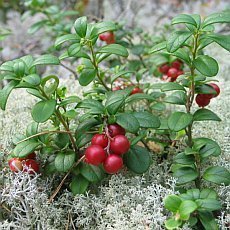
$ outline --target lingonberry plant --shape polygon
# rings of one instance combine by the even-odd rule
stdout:
[[[167,122],[169,129],[173,132],[177,132],[184,130],[187,138],[186,143],[187,147],[180,153],[174,157],[174,163],[172,166],[173,175],[177,178],[177,183],[180,188],[185,188],[184,192],[177,195],[170,195],[164,201],[165,207],[174,214],[165,223],[166,229],[175,229],[181,226],[187,221],[191,227],[198,229],[219,229],[215,220],[215,211],[221,209],[221,204],[214,186],[211,184],[224,184],[228,185],[230,182],[230,174],[228,170],[220,166],[211,166],[211,158],[219,156],[221,152],[219,145],[213,140],[206,137],[194,137],[193,132],[193,123],[209,120],[220,121],[220,119],[215,113],[208,109],[202,108],[195,111],[193,107],[194,98],[196,97],[196,102],[200,107],[204,107],[208,105],[211,99],[218,96],[220,92],[219,86],[214,83],[208,83],[215,80],[211,78],[217,75],[219,67],[216,60],[203,52],[203,48],[214,42],[218,44],[230,52],[229,40],[230,36],[215,33],[213,24],[220,23],[230,23],[230,15],[227,13],[216,13],[206,17],[202,22],[200,15],[193,15],[181,14],[172,19],[172,25],[179,24],[183,24],[184,28],[173,32],[169,39],[153,47],[150,53],[161,51],[175,56],[186,64],[189,70],[175,80],[177,81],[164,84],[161,89],[165,89],[173,91],[171,96],[175,103],[184,106],[185,112],[179,111],[173,112],[169,117]],[[161,66],[161,71],[168,71],[169,66]],[[195,188],[188,189],[188,182],[191,186],[195,185]],[[173,70],[170,74],[174,74]]]
[[[8,84],[0,91],[0,103],[1,109],[5,110],[8,97],[13,89],[20,88],[26,88],[28,93],[40,100],[32,107],[31,114],[34,121],[28,125],[25,135],[19,135],[13,139],[15,147],[9,157],[10,169],[15,172],[22,171],[31,173],[40,172],[45,175],[55,173],[66,174],[51,199],[52,200],[59,190],[67,177],[71,178],[70,188],[74,194],[84,193],[91,183],[96,183],[103,179],[106,173],[111,174],[117,173],[121,168],[125,166],[135,173],[143,173],[147,171],[151,162],[149,150],[136,144],[141,141],[146,147],[145,138],[150,130],[159,128],[160,124],[159,118],[149,111],[130,110],[130,105],[137,100],[145,100],[153,102],[157,99],[153,95],[135,91],[135,86],[130,84],[121,90],[112,91],[115,80],[130,72],[126,70],[117,71],[108,75],[100,63],[111,55],[116,55],[124,57],[128,56],[127,49],[118,44],[110,44],[100,47],[96,43],[100,34],[117,29],[113,22],[88,23],[86,17],[81,17],[76,20],[74,24],[75,33],[67,34],[57,38],[55,45],[58,49],[68,49],[65,53],[58,58],[49,54],[43,55],[35,59],[29,55],[2,64],[0,70],[3,74],[3,79],[8,80]],[[83,99],[78,95],[67,96],[67,88],[59,86],[59,78],[55,75],[39,76],[37,70],[38,65],[59,65],[64,58],[77,58],[81,63],[78,68],[79,76],[78,80],[81,86],[86,86],[93,82],[93,88],[83,93]],[[34,151],[45,161],[40,161],[40,167],[35,158],[31,160],[31,155]],[[48,121],[53,126],[45,129],[40,124]]]

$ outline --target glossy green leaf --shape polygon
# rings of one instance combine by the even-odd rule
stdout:
[[[81,49],[81,47],[80,43],[75,43],[71,45],[68,49],[68,53],[69,57],[74,57],[78,54]]]
[[[183,48],[179,48],[179,49],[172,53],[172,55],[177,57],[178,58],[189,65],[190,65],[191,61],[191,59],[188,52],[184,49]]]
[[[84,146],[88,143],[91,142],[93,135],[94,134],[81,133],[83,132],[79,133],[78,133],[75,135],[76,139],[76,144],[78,148],[82,148]]]
[[[102,48],[98,50],[98,53],[101,53],[114,54],[119,56],[128,57],[129,54],[126,48],[118,44],[112,44],[104,46]]]
[[[194,19],[191,15],[185,14],[180,14],[176,16],[172,19],[171,23],[172,25],[177,24],[183,23],[190,24],[196,27],[197,25],[196,21]]]
[[[189,125],[191,124],[193,117],[191,114],[189,114],[182,112],[176,112],[172,113],[168,119],[168,125],[169,129],[170,129],[177,132],[178,131],[179,131],[185,128]]]
[[[88,181],[93,182],[97,182],[103,179],[105,175],[103,171],[100,167],[89,164],[82,164],[80,170],[81,175],[87,179]]]
[[[16,75],[16,76],[20,78],[24,76],[26,68],[25,63],[22,61],[16,61],[13,66],[13,70]]]
[[[61,149],[66,148],[64,147],[68,147],[70,139],[68,134],[66,133],[58,133],[56,137],[55,138],[54,143]]]
[[[228,12],[223,12],[219,13],[214,13],[206,17],[203,23],[202,28],[204,28],[209,25],[211,24],[220,23],[230,23],[230,17]]]
[[[205,230],[217,230],[219,229],[214,217],[213,216],[211,212],[205,211],[199,211],[198,214],[198,216]]]
[[[171,218],[165,221],[165,225],[166,229],[170,230],[175,229],[176,229],[181,226],[182,222],[181,220],[176,220],[173,218]]]
[[[16,146],[13,151],[13,155],[16,157],[22,158],[25,157],[31,153],[34,152],[34,151],[37,147],[41,145],[38,141],[31,139],[29,140],[27,140],[20,143],[16,145]]]
[[[34,105],[31,112],[32,116],[35,122],[42,123],[46,121],[51,117],[55,110],[56,106],[56,100],[52,99],[45,101],[41,101]]]
[[[218,196],[216,191],[214,189],[206,188],[204,189],[202,189],[200,193],[200,198],[203,199],[217,199]]]
[[[209,198],[205,198],[207,199],[198,199],[197,198],[196,203],[198,206],[198,210],[200,211],[204,210],[204,211],[208,210],[209,211],[213,211],[221,209],[222,206],[221,205],[220,201],[219,201],[215,199]]]
[[[131,133],[137,133],[139,129],[140,125],[137,118],[132,114],[128,113],[121,113],[116,115],[116,123],[123,127],[126,130]]]
[[[160,126],[160,121],[158,117],[149,112],[145,111],[141,112],[136,112],[132,113],[134,116],[138,121],[140,125],[140,127],[149,128],[159,128]],[[132,121],[132,118],[131,119]]]
[[[197,92],[195,93],[204,94],[211,94],[215,95],[216,93],[215,89],[211,86],[206,84],[201,84],[203,85],[196,86],[195,91]]]
[[[186,201],[182,201],[182,203],[181,203],[179,208],[180,218],[184,220],[186,220],[188,215],[189,215],[194,212],[197,208],[198,207],[197,205],[194,201],[188,200],[184,200]]]
[[[87,26],[87,17],[84,16],[79,18],[75,21],[74,26],[74,28],[77,34],[82,38],[84,38],[86,36]]]
[[[182,167],[178,169],[173,173],[173,176],[177,178],[178,179],[177,182],[178,185],[184,184],[194,180],[198,177],[198,175],[197,171],[192,168],[188,167]]]
[[[204,109],[200,109],[196,111],[193,115],[193,120],[196,121],[212,120],[217,121],[221,121],[221,120],[215,113],[210,110],[206,109],[202,108]]]
[[[74,151],[70,150],[63,152],[59,152],[56,157],[55,160],[55,165],[56,169],[60,172],[67,172],[72,166],[74,164],[76,155]]]
[[[185,91],[185,88],[179,84],[175,82],[169,82],[164,84],[163,84],[161,88],[161,90],[164,92],[165,91],[180,90]]]
[[[166,41],[162,42],[152,47],[148,53],[151,54],[162,50],[166,48]]]
[[[100,22],[96,24],[95,23],[96,33],[98,35],[105,32],[109,31],[113,31],[116,30],[116,26],[114,22],[110,21],[106,21],[104,22]]]
[[[209,35],[205,35],[213,41],[215,42],[228,51],[230,51],[230,35],[214,34],[207,34]]]
[[[28,75],[22,78],[24,79],[21,79],[28,83],[32,85],[33,86],[38,86],[40,84],[41,80],[40,76],[36,74],[32,74]]]
[[[186,96],[185,92],[181,91],[178,91],[174,92],[170,95],[164,98],[164,102],[167,103],[173,104],[184,105],[186,104],[186,100],[187,96]]]
[[[67,35],[62,35],[62,36],[57,38],[55,42],[55,47],[56,47],[64,43],[64,42],[68,42],[69,41],[78,43],[80,42],[80,38],[75,34],[65,34]]]
[[[26,132],[26,136],[29,137],[33,135],[37,134],[38,128],[38,123],[34,122],[31,122],[27,127]]]
[[[166,48],[167,46],[167,51],[172,53],[174,52],[184,45],[185,42],[189,39],[192,34],[190,31],[176,31],[172,33],[167,42]]]
[[[226,169],[223,167],[217,166],[213,166],[206,169],[206,170],[203,175],[203,178],[208,181],[218,184],[222,184],[229,185],[230,183],[230,172]]]
[[[102,114],[104,113],[104,109],[105,109],[103,105],[98,101],[93,99],[86,99],[77,104],[77,108],[83,108],[88,109],[88,112],[92,114]]]
[[[124,160],[126,165],[129,169],[135,173],[140,174],[144,173],[145,172],[149,169],[151,163],[151,159],[150,154],[146,149],[146,148],[141,147],[136,145],[137,146],[131,146],[129,151],[125,154],[124,155]]]
[[[207,55],[199,55],[193,62],[193,63],[196,69],[202,74],[206,76],[211,77],[217,75],[219,68],[218,64],[216,60]]]
[[[81,86],[87,86],[89,84],[95,79],[97,71],[94,69],[84,69],[81,73],[79,77],[79,82]]]
[[[67,97],[61,101],[59,105],[62,106],[68,105],[69,104],[78,103],[82,100],[77,96],[71,96]]]
[[[118,78],[131,73],[134,73],[134,71],[128,71],[130,70],[126,71],[128,70],[125,70],[121,71],[117,73],[112,76],[111,77],[111,84]]]
[[[71,183],[70,184],[70,188],[74,196],[75,195],[80,194],[84,194],[86,191],[89,185],[89,181],[86,179],[81,175],[78,175],[73,178]]]
[[[173,212],[174,213],[175,213],[179,210],[180,204],[181,206],[182,200],[176,195],[168,195],[164,200],[164,204],[165,208]]]
[[[44,55],[43,55],[34,60],[33,65],[31,66],[42,65],[59,65],[60,63],[59,59],[57,57],[50,54],[46,54]]]
[[[142,93],[139,93],[131,95],[126,99],[126,101],[124,102],[129,103],[137,101],[142,100],[154,101],[156,99],[151,95]]]
[[[182,153],[177,154],[174,158],[174,162],[178,163],[176,164],[191,165],[195,163],[195,161],[194,156],[192,155],[184,155],[186,154],[182,152]]]

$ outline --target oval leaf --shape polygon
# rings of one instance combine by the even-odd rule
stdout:
[[[59,152],[56,157],[55,160],[55,166],[57,170],[58,171],[62,172],[66,172],[71,168],[75,161],[75,152],[71,150],[64,152]]]
[[[193,116],[190,114],[189,114],[182,112],[176,112],[172,114],[171,114],[168,120],[168,125],[169,129],[170,129],[177,132],[178,131],[179,131],[185,128],[190,124],[191,124],[192,120],[193,120]]]
[[[221,121],[221,120],[215,113],[210,110],[206,109],[202,108],[204,109],[200,109],[195,112],[193,116],[193,120],[196,121],[211,120],[217,121]]]
[[[116,123],[117,123],[129,132],[133,133],[137,133],[139,129],[140,126],[137,118],[133,115],[129,113],[123,113],[116,115]]]
[[[113,54],[125,57],[128,57],[129,54],[126,48],[118,44],[112,44],[105,46],[101,48],[98,52],[99,53],[104,53]]]
[[[70,184],[70,188],[73,194],[74,195],[78,194],[82,194],[85,193],[88,187],[89,183],[89,181],[82,176],[81,175],[77,175],[79,176],[74,177],[71,183]]]
[[[134,117],[136,117],[141,127],[148,128],[159,128],[160,126],[160,121],[158,117],[148,112],[144,111],[145,112],[135,112],[133,113]]]

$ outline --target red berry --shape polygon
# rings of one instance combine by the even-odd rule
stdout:
[[[181,70],[180,69],[177,73],[178,76],[185,74],[183,73],[185,72]]]
[[[143,93],[143,90],[138,87],[135,87],[130,94],[132,95],[135,94],[139,93]]]
[[[118,135],[113,138],[113,139],[110,143],[110,149],[113,153],[118,154],[120,155],[125,153],[129,150],[130,146],[129,140],[128,140],[126,136],[122,135]]]
[[[121,157],[117,155],[113,154],[110,154],[106,159],[103,165],[106,172],[110,174],[114,174],[118,172],[122,167],[123,165],[123,161]]]
[[[106,158],[106,153],[103,148],[99,145],[92,145],[90,146],[86,149],[85,154],[86,162],[93,165],[97,166],[103,162]]]
[[[173,62],[172,62],[171,66],[174,68],[177,68],[175,69],[180,70],[182,65],[182,62],[178,60],[177,60]]]
[[[115,43],[115,37],[113,32],[106,32],[104,33],[99,35],[99,39],[106,42],[107,44],[111,44]]]
[[[208,84],[212,87],[213,87],[213,88],[216,92],[216,94],[213,94],[213,97],[217,97],[220,93],[220,89],[219,86],[214,83],[213,83]]]
[[[23,170],[23,166],[21,160],[17,158],[13,158],[9,160],[8,163],[11,171],[16,172],[22,171]]]
[[[99,145],[104,148],[108,146],[108,139],[106,135],[104,134],[95,134],[92,139],[91,141],[92,145]]]
[[[115,87],[113,87],[112,90],[113,91],[121,90],[121,87],[119,86]]]
[[[199,107],[203,107],[207,106],[210,102],[210,99],[208,98],[207,97],[205,94],[197,94],[196,98],[195,99],[195,100]]]
[[[22,160],[32,159],[36,159],[36,155],[33,151],[33,153],[31,153],[27,156],[23,158],[19,158],[19,160],[24,161]]]
[[[170,68],[167,73],[167,76],[172,78],[175,79],[178,77],[178,70],[175,68]]]
[[[108,126],[109,133],[111,137],[113,137],[119,135],[125,135],[126,132],[125,129],[120,126],[121,125],[116,124],[112,124]]]
[[[28,159],[28,160],[23,161],[23,172],[28,172],[30,174],[34,174],[34,173],[39,171],[39,165],[37,161],[36,163],[36,161],[32,159]]]
[[[162,74],[167,74],[167,73],[170,68],[171,67],[167,64],[164,64],[159,67],[159,72],[164,73]]]

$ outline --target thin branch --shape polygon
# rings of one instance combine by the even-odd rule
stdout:
[[[73,74],[76,80],[77,78],[78,80],[78,76],[75,71],[64,64],[62,63],[60,63],[61,66],[66,69],[70,72],[73,73]]]

